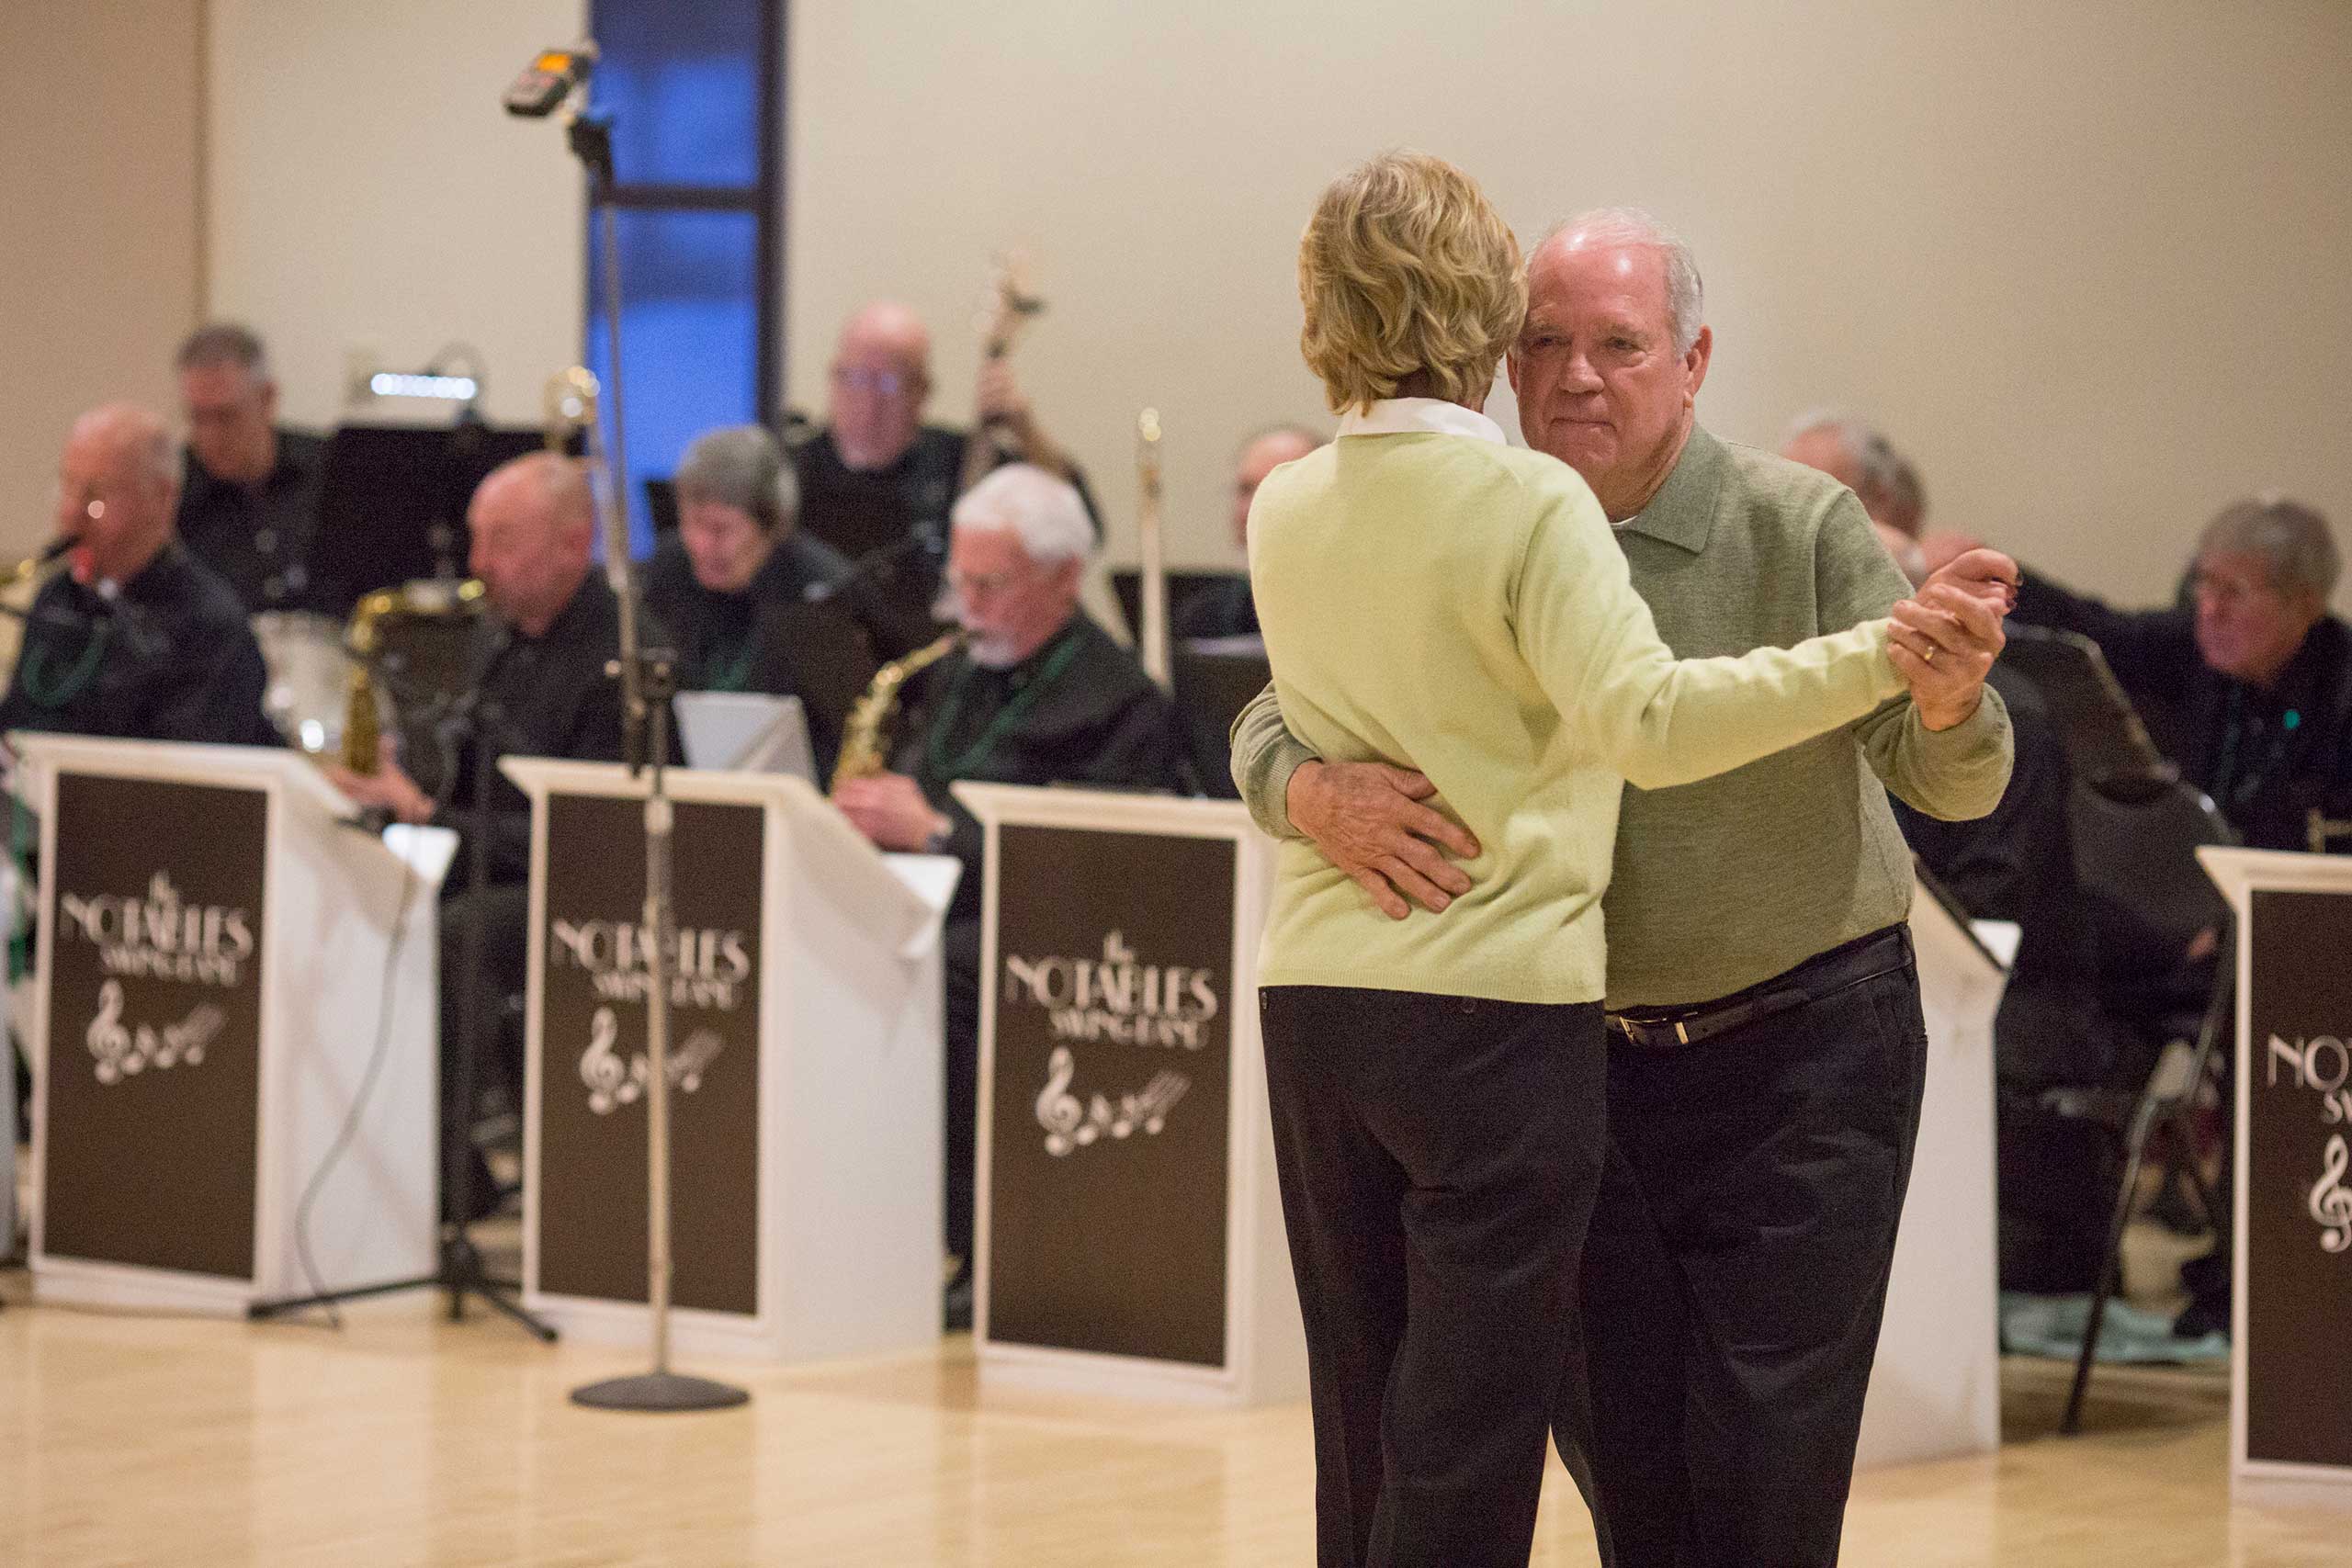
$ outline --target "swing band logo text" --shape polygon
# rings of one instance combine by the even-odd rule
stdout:
[[[639,923],[605,920],[575,920],[558,918],[550,921],[549,963],[588,972],[599,1001],[644,1002],[649,982],[646,964],[653,945],[650,929]],[[732,1011],[741,1004],[743,985],[754,972],[751,940],[741,930],[681,929],[668,954],[672,1005]]]
[[[1047,1011],[1054,1039],[1199,1051],[1210,1043],[1206,1026],[1222,1010],[1215,971],[1184,966],[1139,964],[1119,931],[1106,935],[1101,959],[1056,957],[1035,959],[1009,954],[1004,958],[1004,1001]]]
[[[153,874],[143,897],[61,893],[59,906],[62,929],[98,948],[102,964],[108,976],[194,983],[225,988],[235,987],[257,947],[252,916],[244,908],[187,903],[164,871]]]
[[[2352,1047],[2341,1037],[2324,1035],[2287,1039],[2273,1033],[2267,1043],[2265,1089],[2289,1088],[2318,1096],[2318,1116],[2322,1126],[2343,1127],[2352,1124]],[[2320,1246],[2329,1255],[2352,1252],[2352,1185],[2347,1185],[2347,1174],[2352,1174],[2352,1148],[2342,1131],[2328,1136],[2323,1148],[2321,1169],[2308,1191],[2306,1205],[2312,1222],[2321,1228]]]

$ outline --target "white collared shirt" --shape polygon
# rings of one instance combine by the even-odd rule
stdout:
[[[1376,400],[1368,411],[1351,410],[1341,418],[1338,432],[1339,437],[1406,434],[1440,434],[1464,436],[1507,445],[1502,427],[1483,413],[1444,400],[1415,397]]]

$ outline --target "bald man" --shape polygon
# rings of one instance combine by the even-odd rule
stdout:
[[[232,590],[178,543],[173,526],[179,489],[173,441],[159,417],[129,404],[113,404],[86,412],[73,425],[59,465],[55,527],[59,539],[70,539],[68,569],[45,585],[31,604],[19,658],[0,706],[0,732],[20,729],[110,738],[275,746],[280,741],[261,710],[266,677],[259,649]]]
[[[1275,468],[1320,448],[1326,438],[1298,424],[1283,424],[1262,430],[1245,439],[1237,455],[1230,525],[1234,544],[1246,554],[1249,513],[1258,488]],[[1179,639],[1259,636],[1260,627],[1249,580],[1245,573],[1227,584],[1204,588],[1191,594],[1175,609],[1171,629]]]
[[[940,588],[949,513],[961,484],[967,433],[922,423],[932,389],[930,335],[922,321],[903,304],[880,300],[855,311],[843,327],[830,372],[828,423],[790,451],[801,490],[801,526],[811,536],[866,567],[862,594],[887,643],[886,658],[929,639],[938,629],[931,614]],[[1046,435],[1005,359],[984,365],[976,396],[977,413],[1010,444],[1012,458],[1032,463],[1077,484],[1099,540],[1101,522],[1082,477]]]
[[[438,793],[424,789],[387,743],[377,773],[368,776],[331,768],[328,775],[350,799],[411,823],[434,822],[469,834],[476,828],[475,780],[486,764],[489,886],[473,891],[461,857],[446,893],[441,918],[441,1036],[447,1104],[463,1026],[468,931],[480,926],[484,961],[478,998],[484,1018],[496,1019],[526,979],[530,817],[528,800],[494,765],[505,754],[602,761],[622,760],[623,719],[617,682],[606,671],[619,651],[617,603],[602,575],[591,570],[594,514],[589,485],[575,461],[543,452],[509,461],[481,481],[469,505],[470,571],[482,581],[496,626],[481,649],[470,686],[480,694],[473,728],[448,760],[426,759]],[[501,1080],[519,1102],[523,1064],[507,1041],[485,1041],[474,1087]],[[445,1193],[444,1217],[474,1218],[492,1206],[486,1169],[475,1154],[474,1211],[458,1216]],[[452,1118],[462,1138],[472,1118]]]

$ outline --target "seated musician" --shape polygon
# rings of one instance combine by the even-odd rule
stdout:
[[[1172,708],[1135,661],[1078,604],[1079,586],[1094,540],[1075,488],[1029,464],[993,471],[955,506],[947,579],[967,645],[928,672],[922,707],[890,773],[835,781],[834,798],[850,820],[879,848],[954,853],[965,867],[945,929],[947,1251],[963,1264],[959,1289],[950,1286],[949,1322],[969,1321],[983,829],[947,790],[953,781],[1038,784],[1060,783],[1190,791],[1194,787]]]
[[[1247,437],[1238,453],[1230,526],[1236,547],[1247,554],[1247,520],[1257,489],[1275,468],[1310,454],[1323,445],[1326,438],[1298,424],[1281,424]],[[1246,570],[1224,584],[1196,591],[1174,610],[1170,632],[1179,640],[1259,636],[1261,631]]]
[[[199,329],[182,343],[175,362],[187,426],[187,458],[176,526],[186,546],[226,580],[248,611],[311,609],[339,618],[348,615],[356,595],[349,586],[317,581],[311,573],[326,447],[323,438],[276,423],[277,390],[259,339],[243,326],[218,322]]]
[[[2340,571],[2340,554],[2326,518],[2309,505],[2264,495],[2226,506],[2208,525],[2198,542],[2191,602],[2156,610],[2121,611],[2029,571],[2014,614],[2025,623],[2075,631],[2096,641],[2163,752],[2178,765],[2183,778],[2207,795],[2248,847],[2291,851],[2312,849],[2315,816],[2322,823],[2352,816],[2352,628],[2326,610]],[[2174,1325],[2184,1338],[2229,1330],[2231,1320],[2231,1160],[2220,1161],[2221,1233],[2212,1250],[2182,1267],[2190,1299]],[[1923,541],[1931,561],[1952,550],[1961,536],[1943,533]],[[2343,853],[2352,841],[2322,836],[2322,848]],[[2221,1100],[2225,1122],[2234,1101],[2226,1090]]]
[[[171,440],[162,421],[142,409],[115,403],[85,413],[73,426],[60,462],[55,525],[60,539],[71,538],[67,570],[45,583],[30,605],[18,659],[0,706],[0,733],[18,729],[108,738],[273,746],[281,743],[262,711],[266,675],[261,651],[232,591],[175,539],[173,524],[179,484]]]
[[[841,589],[852,570],[846,558],[797,526],[797,479],[774,436],[763,427],[748,425],[707,432],[689,446],[673,477],[680,515],[676,536],[662,542],[645,570],[644,600],[677,657],[678,686],[684,691],[755,692],[799,697],[815,756],[828,766],[840,746],[842,721],[876,671],[870,637]]]
[[[520,1103],[522,1058],[496,1028],[509,998],[526,984],[530,814],[526,795],[494,766],[504,754],[601,761],[621,761],[624,739],[619,686],[606,668],[619,651],[617,604],[603,575],[591,570],[595,513],[588,482],[575,460],[534,453],[502,465],[481,482],[469,505],[470,570],[481,581],[495,626],[481,650],[471,682],[471,722],[435,769],[442,788],[429,794],[387,741],[376,773],[328,769],[330,778],[350,799],[412,823],[434,822],[469,835],[476,829],[476,773],[487,762],[488,886],[477,893],[467,873],[470,846],[461,852],[446,887],[441,914],[441,1032],[445,1105],[449,1103],[465,1015],[469,929],[481,931],[484,967],[474,993],[482,1022],[474,1093],[492,1071]],[[474,1191],[477,1215],[492,1205],[486,1169],[476,1151]],[[455,1196],[444,1193],[445,1217]]]
[[[865,305],[844,324],[831,370],[827,424],[794,446],[790,455],[800,483],[802,528],[855,562],[887,557],[868,569],[871,619],[892,628],[880,653],[891,658],[931,640],[937,629],[933,616],[945,543],[945,521],[964,481],[970,434],[922,423],[932,389],[929,333],[919,317],[903,305],[885,301]],[[977,416],[1011,446],[1011,457],[990,454],[986,465],[1018,459],[1044,468],[1077,485],[1098,541],[1102,528],[1081,475],[1045,433],[1003,357],[984,364],[976,395]]]
[[[2000,1281],[2005,1289],[2036,1292],[2087,1292],[2099,1264],[2113,1181],[2103,1133],[2045,1109],[2041,1097],[2052,1089],[2136,1085],[2147,1080],[2165,1035],[2150,1017],[2143,985],[2118,984],[2104,973],[2100,953],[2133,933],[2130,911],[2108,908],[2086,892],[2076,873],[2070,810],[2076,779],[2061,726],[2031,677],[2004,660],[1986,677],[2007,706],[2016,746],[2010,781],[1996,808],[1978,820],[1939,820],[1897,799],[1891,802],[1906,842],[1933,877],[1972,918],[2015,922],[2021,934],[1996,1021],[1998,1112]],[[1824,412],[1796,421],[1781,455],[1828,473],[1854,490],[1888,549],[1916,583],[1926,575],[1919,545],[1925,494],[1915,468],[1880,431],[1852,416]],[[2165,991],[2194,987],[2198,976],[2186,973]]]
[[[2298,851],[2309,848],[2311,813],[2317,808],[2332,818],[2352,814],[2352,628],[2326,610],[2341,568],[2338,547],[2322,513],[2294,501],[2266,495],[2225,507],[2204,530],[2196,556],[2194,604],[2143,611],[2120,611],[2029,570],[2013,615],[2023,623],[2075,631],[2096,641],[2163,752],[2179,765],[2183,778],[2209,795],[2249,847]],[[1930,561],[1953,554],[1962,536],[1935,533],[1925,541]]]

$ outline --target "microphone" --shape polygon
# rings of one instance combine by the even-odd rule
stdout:
[[[599,58],[598,46],[591,39],[566,48],[542,51],[505,91],[502,101],[509,114],[521,118],[544,118],[551,114],[590,80]]]

